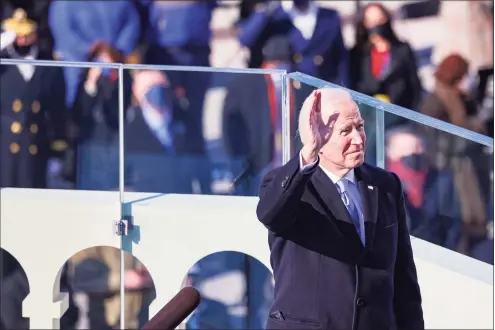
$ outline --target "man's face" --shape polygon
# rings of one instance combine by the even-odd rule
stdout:
[[[335,103],[325,98],[323,93],[322,96],[321,110],[323,123],[328,125],[332,129],[328,131],[330,135],[327,142],[320,151],[320,155],[326,160],[340,168],[345,169],[351,169],[360,166],[364,161],[364,156],[366,144],[366,136],[364,128],[364,121],[355,102],[350,99]]]
[[[413,154],[424,154],[425,151],[422,142],[420,138],[408,132],[402,132],[393,135],[390,139],[388,145],[386,152],[389,159],[394,161],[398,161],[405,157],[409,156]]]
[[[31,34],[23,36],[17,36],[15,42],[18,47],[26,47],[31,46],[37,42],[37,37],[36,33],[31,33]]]

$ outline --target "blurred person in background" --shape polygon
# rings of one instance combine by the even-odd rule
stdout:
[[[295,0],[291,1],[258,1],[251,15],[239,22],[239,40],[242,45],[250,49],[250,54],[249,68],[259,68],[264,60],[263,49],[267,41],[275,35],[282,35],[288,38],[294,51],[293,60],[295,64],[293,69],[339,85],[349,87],[348,60],[348,53],[343,41],[341,21],[338,13],[334,10],[320,7],[316,2],[307,0]],[[303,99],[308,95],[303,95]]]
[[[20,65],[4,65],[0,67],[0,112],[1,116],[0,153],[2,164],[0,171],[0,186],[5,187],[34,188],[47,188],[48,173],[60,172],[63,157],[67,147],[66,135],[67,111],[64,103],[65,93],[64,77],[62,69],[57,67],[35,66],[28,64]],[[6,37],[13,41],[0,52],[0,57],[12,59],[43,60],[52,60],[51,54],[39,50],[37,42],[37,26],[35,22],[28,18],[24,10],[18,9],[11,18],[2,22],[2,44]]]
[[[135,50],[141,33],[140,16],[133,2],[129,1],[117,1],[103,0],[101,1],[52,1],[49,10],[49,23],[54,39],[54,50],[57,58],[66,61],[86,61],[94,49],[95,44],[100,41],[107,43],[127,56]],[[66,101],[70,107],[74,102],[80,82],[81,68],[65,67],[65,72],[67,91]]]
[[[191,316],[187,323],[187,329],[263,329],[268,315],[268,311],[273,299],[273,278],[271,273],[261,262],[250,256],[242,253],[230,251],[224,251],[211,254],[199,260],[191,269],[188,275],[189,285],[193,285],[201,294],[201,303]]]
[[[420,111],[424,114],[482,134],[485,134],[485,123],[476,116],[477,112],[477,108],[474,98],[469,93],[470,89],[468,77],[469,69],[469,65],[468,60],[459,55],[454,53],[447,56],[440,62],[434,74],[435,80],[435,84],[432,93],[426,96],[421,104]]]
[[[455,186],[453,174],[446,169],[440,170],[435,168],[430,161],[426,144],[422,137],[410,127],[394,127],[386,132],[386,169],[395,173],[401,179],[404,191],[407,210],[409,214],[409,226],[411,235],[452,250],[457,250],[461,232],[461,214],[459,197],[457,192],[460,188]]]
[[[433,144],[434,160],[439,168],[449,168],[454,172],[456,183],[461,189],[459,190],[463,223],[462,251],[467,254],[475,242],[486,237],[487,230],[487,216],[490,206],[488,199],[491,194],[490,176],[493,171],[493,156],[485,151],[484,146],[455,135],[432,128],[422,126],[422,130],[427,138]],[[435,72],[435,85],[433,90],[422,102],[420,111],[424,114],[479,133],[485,133],[485,123],[479,116],[475,96],[471,94],[468,82],[469,65],[468,61],[458,54],[450,54],[441,61]]]
[[[76,294],[74,299],[80,308],[82,314],[79,323],[78,329],[120,329],[120,280],[121,276],[120,269],[120,250],[105,246],[98,246],[89,248],[79,252],[70,258],[70,266],[69,270],[72,277],[73,288]],[[153,282],[151,276],[143,265],[129,253],[124,253],[125,272],[123,273],[124,279],[125,297],[124,301],[125,319],[125,329],[140,329],[147,321],[147,312],[150,304],[155,297]]]
[[[164,72],[153,70],[133,70],[133,89],[134,104],[127,112],[125,132],[125,146],[127,174],[130,189],[135,191],[169,193],[198,193],[207,194],[211,193],[211,183],[208,159],[201,153],[200,146],[191,142],[197,131],[191,131],[197,128],[188,124],[193,114],[183,107],[185,102],[181,101],[182,95],[176,93]]]
[[[62,169],[63,158],[67,147],[66,125],[65,88],[63,72],[61,68],[20,64],[22,65],[0,65],[0,157],[1,161],[0,172],[0,186],[19,188],[49,188],[49,175],[59,175]],[[2,249],[1,256],[1,322],[6,329],[27,329],[30,321],[22,317],[22,302],[29,293],[28,279],[21,266],[14,257]],[[23,9],[16,9],[11,17],[2,22],[1,46],[0,57],[19,60],[52,60],[51,53],[39,49],[37,24],[29,18]],[[74,309],[70,300],[70,309],[67,318],[62,318],[62,327],[67,329],[73,326]],[[66,292],[70,291],[64,272],[62,278],[61,291]]]
[[[0,5],[0,20],[6,19],[12,16],[15,10],[18,8],[25,10],[28,16],[37,23],[38,45],[41,50],[51,54],[53,50],[53,40],[48,23],[48,12],[51,0],[46,1],[32,0],[3,0]]]
[[[205,1],[145,1],[148,5],[148,24],[145,33],[145,42],[148,47],[145,57],[145,64],[188,66],[210,66],[210,48],[211,34],[210,23],[213,9],[217,6],[216,1],[207,0]],[[205,72],[167,70],[166,74],[174,91],[182,88],[190,115],[187,121],[186,125],[191,127],[188,143],[193,144],[201,151],[201,155],[206,155],[203,133],[203,107],[206,92],[210,85],[211,73]]]
[[[238,75],[228,84],[222,115],[223,138],[227,155],[232,159],[232,171],[235,177],[241,171],[239,167],[245,162],[245,176],[239,180],[236,192],[242,195],[257,195],[261,178],[267,171],[278,166],[282,165],[282,83],[283,83],[281,74],[274,74],[254,75]],[[286,36],[276,35],[267,41],[263,49],[264,61],[261,68],[268,69],[275,69],[291,71],[293,54],[292,48]],[[291,109],[295,108],[292,100]],[[295,118],[294,114],[291,118]]]
[[[418,76],[415,56],[409,44],[399,39],[393,29],[391,15],[382,4],[370,3],[363,8],[361,17],[358,21],[356,27],[356,43],[350,52],[350,61],[351,89],[409,109],[416,109],[420,101],[422,93],[422,87]],[[395,123],[399,117],[386,116],[386,125],[389,126]]]
[[[67,177],[70,181],[74,182],[77,189],[96,190],[112,190],[118,186],[118,153],[119,123],[119,92],[118,69],[92,67],[82,72],[76,99],[71,110],[71,123],[72,147],[73,151],[72,160],[68,162]],[[126,60],[123,53],[110,44],[103,42],[98,42],[94,46],[92,51],[86,60],[90,62],[107,63],[124,63]],[[131,78],[128,70],[124,70],[124,110],[130,105],[131,97]]]

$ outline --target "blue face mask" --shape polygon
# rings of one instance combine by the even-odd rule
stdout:
[[[165,111],[166,109],[170,109],[170,105],[172,101],[172,96],[170,92],[170,89],[165,86],[161,85],[154,85],[148,91],[145,96],[147,102],[154,108],[160,111]]]
[[[300,8],[302,9],[306,8],[309,4],[309,0],[293,0],[293,3],[296,8]]]
[[[411,155],[405,156],[401,158],[401,161],[404,165],[412,170],[417,171],[426,171],[428,168],[428,160],[425,154],[411,154]]]
[[[112,69],[111,68],[107,68],[101,67],[101,75],[105,77],[109,77],[112,71]],[[96,58],[94,61],[98,63],[107,63],[108,65],[108,61],[106,61],[100,58]]]

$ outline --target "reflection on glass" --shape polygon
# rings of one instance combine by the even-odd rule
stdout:
[[[250,74],[211,72],[193,72],[171,71],[145,70],[126,70],[132,79],[132,100],[125,113],[125,184],[127,190],[142,192],[175,193],[257,195],[260,178],[269,169],[281,164],[281,74]]]
[[[386,168],[397,174],[403,183],[410,223],[411,235],[471,256],[493,264],[493,258],[480,251],[480,246],[491,244],[490,250],[493,254],[493,235],[491,231],[493,220],[493,149],[443,131],[410,121],[388,127],[386,134]],[[395,115],[386,114],[386,119],[393,123]]]

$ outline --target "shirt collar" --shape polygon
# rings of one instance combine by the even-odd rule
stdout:
[[[345,179],[346,179],[355,184],[356,186],[356,181],[355,172],[353,168],[342,177],[340,177],[332,173],[326,169],[320,166],[320,167],[327,176],[331,179],[334,184],[337,184],[340,180]]]

